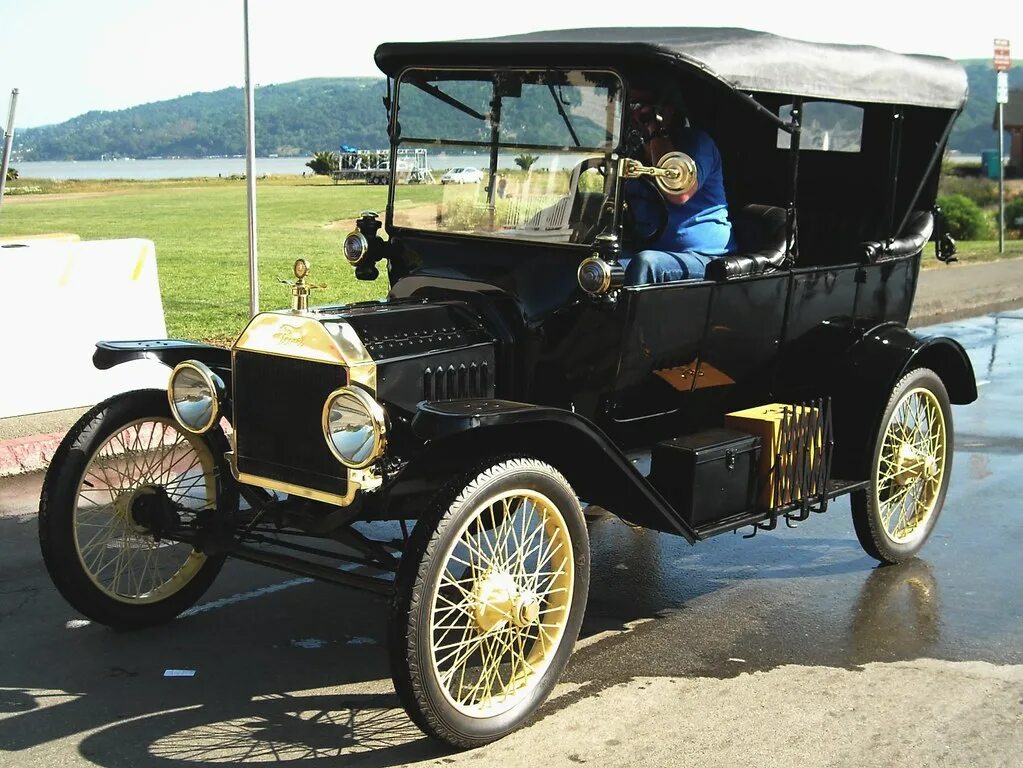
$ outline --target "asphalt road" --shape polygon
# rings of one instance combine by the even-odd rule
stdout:
[[[729,534],[692,547],[676,537],[633,529],[607,517],[592,524],[594,573],[583,639],[555,696],[532,725],[496,744],[469,754],[448,753],[425,739],[407,720],[390,687],[385,648],[385,605],[377,598],[232,562],[199,607],[163,628],[124,635],[81,621],[52,588],[37,552],[35,514],[39,477],[0,481],[0,766],[167,767],[252,763],[389,766],[408,763],[550,765],[839,766],[937,765],[1019,766],[1023,760],[1023,508],[1023,310],[926,329],[953,335],[967,346],[981,386],[979,402],[956,410],[957,448],[945,511],[920,560],[880,569],[858,548],[844,500],[795,529],[759,534],[751,541]],[[163,677],[166,669],[195,670],[193,677]]]

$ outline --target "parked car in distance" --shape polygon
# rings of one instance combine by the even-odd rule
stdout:
[[[441,184],[456,184],[479,183],[483,177],[483,173],[479,169],[471,167],[461,167],[452,169],[443,175],[441,179]]]

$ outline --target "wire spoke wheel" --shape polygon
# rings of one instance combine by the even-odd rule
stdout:
[[[80,481],[74,515],[76,548],[81,565],[95,585],[113,599],[138,603],[156,602],[179,590],[195,576],[207,559],[189,544],[157,538],[137,513],[140,498],[162,494],[168,504],[180,510],[177,516],[182,525],[194,521],[196,514],[216,506],[216,471],[212,453],[201,439],[180,429],[169,419],[151,418],[132,421],[108,437],[91,456]]]
[[[500,738],[524,724],[542,705],[565,669],[582,621],[589,583],[589,546],[586,525],[579,502],[567,480],[553,467],[534,458],[513,458],[456,479],[436,497],[433,509],[417,522],[399,568],[390,624],[391,671],[396,691],[409,716],[424,732],[453,746],[470,749]]]
[[[953,456],[954,438],[951,407],[947,391],[940,377],[928,368],[917,368],[908,372],[894,386],[879,420],[869,472],[870,483],[866,489],[854,492],[851,498],[852,516],[857,537],[867,554],[883,562],[898,563],[912,557],[925,543],[940,514],[948,487]]]
[[[939,496],[945,469],[946,441],[945,419],[936,396],[927,388],[915,388],[906,393],[897,404],[887,425],[878,459],[876,488],[878,509],[885,533],[895,542],[907,543],[921,530],[934,510]]]
[[[548,498],[537,492],[517,489],[500,494],[481,505],[476,515],[467,520],[444,557],[445,565],[433,596],[431,645],[434,671],[451,705],[472,717],[488,717],[509,710],[542,675],[561,642],[574,586],[572,544],[564,518]]]
[[[39,511],[39,539],[45,567],[62,595],[77,611],[97,622],[125,630],[163,624],[194,604],[212,583],[224,563],[226,553],[204,552],[174,538],[176,531],[198,532],[232,524],[238,508],[238,490],[224,456],[230,445],[217,425],[201,436],[179,428],[171,413],[166,390],[145,389],[119,394],[93,407],[70,429],[54,456],[43,483]]]

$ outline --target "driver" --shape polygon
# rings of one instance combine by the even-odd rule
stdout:
[[[638,253],[624,253],[621,261],[626,270],[625,285],[636,285],[704,278],[706,265],[714,258],[734,253],[735,245],[728,213],[723,180],[721,156],[715,143],[706,132],[687,124],[683,106],[678,95],[635,87],[631,93],[631,125],[642,141],[639,159],[646,165],[656,165],[665,154],[675,151],[684,152],[694,160],[697,170],[696,187],[684,194],[668,194],[645,182],[634,180],[625,183],[625,196],[639,229],[655,232],[666,218],[664,229]]]

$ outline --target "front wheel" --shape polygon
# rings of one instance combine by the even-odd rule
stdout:
[[[419,520],[400,566],[392,614],[390,647],[392,675],[399,698],[411,718],[425,733],[459,748],[473,748],[500,738],[525,723],[546,699],[566,666],[581,625],[589,583],[589,548],[585,523],[577,498],[565,478],[549,465],[528,457],[499,462],[454,484],[441,494],[432,514]]]
[[[870,484],[865,490],[854,493],[851,498],[853,522],[859,540],[867,554],[883,562],[896,563],[914,556],[927,540],[941,512],[949,481],[954,447],[954,435],[951,408],[946,388],[935,372],[924,367],[908,372],[894,387],[882,417],[872,456]]]
[[[140,390],[111,397],[85,414],[64,438],[47,471],[40,500],[39,533],[44,564],[62,596],[78,611],[97,622],[123,630],[167,622],[196,602],[210,585],[224,563],[224,555],[209,555],[162,534],[180,526],[195,529],[211,522],[212,515],[232,515],[238,504],[237,491],[223,457],[228,445],[218,425],[204,435],[191,434],[178,426],[171,414],[165,390]]]

